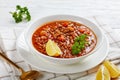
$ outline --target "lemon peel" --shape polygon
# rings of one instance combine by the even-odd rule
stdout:
[[[46,44],[46,51],[49,56],[58,56],[63,53],[61,51],[57,44],[53,41],[49,39],[47,43]]]

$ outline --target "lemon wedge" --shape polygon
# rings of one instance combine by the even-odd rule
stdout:
[[[103,63],[109,71],[111,78],[116,78],[120,76],[120,71],[116,65],[112,63],[107,60],[105,61],[103,62],[105,63]]]
[[[103,65],[101,65],[97,72],[96,76],[96,80],[110,80],[110,74],[107,68]]]
[[[46,51],[49,56],[58,56],[63,53],[61,51],[57,44],[53,41],[49,39],[47,43],[46,44]]]

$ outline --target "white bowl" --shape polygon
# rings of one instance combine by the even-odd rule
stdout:
[[[95,53],[94,52],[98,50],[100,47],[103,41],[103,35],[101,29],[96,25],[90,21],[84,18],[78,16],[70,15],[50,15],[52,16],[48,16],[40,18],[35,21],[31,24],[29,26],[27,30],[26,28],[25,35],[26,42],[28,46],[32,53],[38,56],[38,57],[35,58],[41,57],[39,58],[44,58],[46,60],[54,63],[63,64],[70,64],[82,61],[84,59],[90,55]],[[44,24],[45,23],[53,21],[54,21],[58,20],[56,21],[61,20],[68,20],[81,23],[85,25],[91,29],[95,34],[97,38],[97,43],[94,49],[89,53],[83,56],[78,57],[74,58],[56,58],[48,56],[45,55],[37,51],[34,47],[32,43],[32,36],[35,31],[39,26]]]

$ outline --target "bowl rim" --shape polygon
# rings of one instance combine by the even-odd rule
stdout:
[[[49,58],[54,60],[61,60],[62,61],[66,60],[66,61],[69,61],[69,60],[75,60],[75,59],[83,58],[83,57],[86,57],[94,53],[94,52],[96,52],[98,48],[99,49],[103,42],[103,34],[101,28],[99,26],[94,23],[93,22],[87,19],[77,15],[71,15],[71,14],[55,14],[55,15],[47,15],[47,16],[40,17],[35,20],[29,24],[29,26],[26,28],[24,36],[26,38],[27,37],[27,33],[29,31],[29,29],[31,29],[31,26],[36,23],[37,21],[42,20],[43,18],[47,18],[47,17],[54,17],[54,16],[72,16],[72,17],[77,17],[80,18],[86,21],[87,22],[91,23],[91,24],[94,24],[95,26],[97,26],[98,29],[99,29],[101,35],[102,36],[101,43],[100,44],[98,44],[98,46],[95,46],[95,48],[91,51],[90,52],[82,56],[79,56],[79,57],[74,57],[74,58],[56,58],[56,57],[52,57],[52,56],[50,56],[43,54],[42,53],[35,49],[32,43],[32,46],[28,42],[27,39],[24,40],[25,40],[30,50],[30,52],[32,50],[32,51],[34,54],[41,55],[39,57],[43,56],[42,57],[46,57],[46,58]],[[33,30],[37,30],[39,27],[36,28],[36,29]],[[55,20],[51,20],[51,22]],[[33,33],[30,34],[32,35]],[[89,27],[88,25],[87,27]],[[58,21],[60,21],[58,20]],[[95,32],[93,31],[93,32]],[[98,37],[96,36],[96,37]],[[47,22],[46,22],[47,23]],[[44,23],[43,24],[44,24]],[[84,24],[85,25],[85,24]],[[97,41],[98,41],[98,40]],[[96,45],[97,45],[97,44]]]

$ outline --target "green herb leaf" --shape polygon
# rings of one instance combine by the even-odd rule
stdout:
[[[75,41],[72,47],[72,54],[75,55],[79,54],[79,52],[83,50],[85,48],[85,44],[89,43],[86,41],[87,35],[85,34],[81,34],[81,35],[75,38]]]
[[[13,15],[12,16],[14,19],[16,23],[22,22],[24,20],[30,21],[31,20],[31,16],[29,12],[27,7],[22,7],[19,5],[16,6],[16,11],[14,12],[9,12]]]

